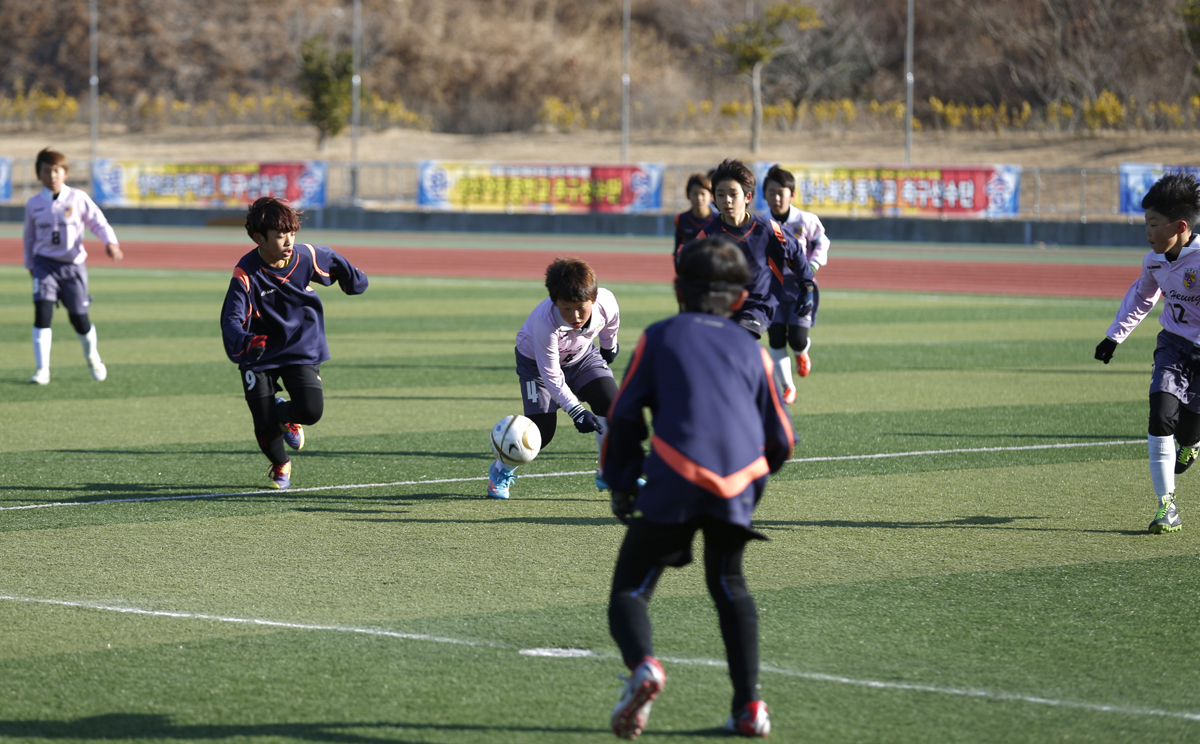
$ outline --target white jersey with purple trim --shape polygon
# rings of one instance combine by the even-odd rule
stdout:
[[[87,253],[83,246],[84,227],[88,227],[103,244],[118,243],[116,235],[101,210],[85,192],[63,184],[57,197],[47,187],[31,198],[26,205],[24,227],[24,264],[26,269],[33,270],[35,255],[64,263],[79,264],[86,260]]]
[[[547,297],[534,309],[517,334],[517,351],[536,362],[542,378],[555,402],[567,412],[580,403],[566,384],[562,369],[580,356],[595,339],[599,338],[601,348],[611,349],[616,346],[619,327],[619,308],[613,292],[600,287],[587,324],[582,328],[576,330],[564,321],[553,301]]]
[[[814,263],[819,267],[827,265],[827,256],[830,243],[823,226],[818,216],[810,212],[803,211],[792,205],[789,210],[786,220],[780,221],[783,226],[797,236],[804,247],[806,261],[810,264]],[[768,212],[765,216],[771,216]]]
[[[1141,274],[1126,293],[1113,323],[1105,335],[1118,343],[1122,343],[1147,315],[1161,297],[1165,297],[1166,306],[1161,314],[1160,323],[1165,330],[1195,343],[1200,343],[1200,242],[1194,234],[1188,244],[1181,249],[1180,254],[1174,261],[1168,261],[1164,256],[1151,251],[1143,259]]]

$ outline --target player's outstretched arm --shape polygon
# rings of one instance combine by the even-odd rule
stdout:
[[[314,265],[313,280],[318,282],[325,286],[329,286],[336,281],[344,293],[350,295],[360,294],[366,291],[369,282],[367,276],[353,265],[350,261],[327,246],[314,245],[308,247],[310,251]]]
[[[781,384],[773,372],[774,363],[766,349],[760,349],[763,362],[764,375],[761,379],[761,392],[759,396],[759,406],[763,421],[765,439],[764,454],[771,472],[777,472],[792,455],[794,444],[794,435],[790,417],[784,405]]]
[[[618,393],[609,409],[608,418],[609,431],[601,454],[601,466],[602,476],[615,494],[633,492],[637,487],[637,479],[642,475],[645,454],[642,443],[650,434],[644,418],[643,408],[649,404],[651,396],[651,376],[645,356],[645,335],[639,341]]]

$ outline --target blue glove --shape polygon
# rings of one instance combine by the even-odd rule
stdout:
[[[803,317],[808,315],[812,312],[814,305],[814,297],[815,285],[811,282],[805,282],[800,287],[800,293],[797,302],[795,311],[798,316]]]
[[[619,352],[619,343],[616,343],[612,349],[604,349],[602,346],[599,351],[602,358],[604,359],[605,363],[611,366]]]
[[[598,419],[592,412],[588,410],[581,404],[577,404],[574,408],[566,413],[574,422],[576,429],[581,433],[590,433],[595,432],[603,434],[604,430]]]

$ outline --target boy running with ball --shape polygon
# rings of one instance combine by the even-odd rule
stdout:
[[[538,426],[543,451],[553,438],[556,430],[558,409],[563,408],[580,433],[594,433],[598,448],[602,445],[609,406],[618,388],[610,367],[618,353],[619,308],[612,292],[598,286],[595,274],[588,264],[577,258],[558,258],[546,269],[545,284],[549,297],[536,306],[517,334],[516,367],[526,416]],[[515,468],[496,460],[489,469],[488,496],[507,500],[512,482],[516,479]],[[600,491],[609,488],[598,472],[594,481]],[[592,342],[599,339],[599,350]]]
[[[1150,388],[1148,446],[1151,479],[1156,498],[1156,513],[1147,530],[1156,534],[1181,530],[1182,522],[1175,504],[1175,475],[1183,473],[1196,459],[1200,437],[1200,258],[1200,246],[1192,229],[1200,215],[1200,185],[1192,174],[1172,173],[1155,182],[1141,202],[1145,212],[1145,234],[1152,250],[1143,259],[1141,275],[1129,288],[1105,337],[1096,347],[1095,358],[1107,364],[1116,349],[1148,314],[1161,297],[1166,297],[1166,306],[1162,312]]]
[[[330,358],[324,330],[323,306],[311,283],[329,286],[337,282],[346,295],[362,294],[367,288],[369,279],[342,256],[325,246],[295,243],[295,236],[300,227],[300,214],[284,202],[272,197],[261,197],[249,207],[245,228],[257,247],[238,261],[222,308],[220,325],[228,358],[238,365],[258,444],[271,463],[268,475],[274,488],[285,489],[290,486],[291,463],[283,444],[301,450],[306,442],[302,426],[317,423],[323,412],[323,393],[319,365]],[[292,400],[276,396],[281,381]]]
[[[108,373],[98,353],[96,331],[88,316],[91,301],[83,240],[85,226],[104,242],[107,254],[116,262],[123,258],[116,235],[100,209],[85,192],[66,186],[68,163],[65,154],[46,149],[38,153],[35,163],[36,173],[44,188],[26,204],[24,226],[24,265],[33,278],[33,299],[35,310],[32,339],[36,370],[29,383],[43,385],[50,383],[51,322],[55,303],[62,301],[80,342],[94,381],[104,381]]]

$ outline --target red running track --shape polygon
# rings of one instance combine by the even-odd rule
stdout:
[[[951,261],[862,258],[836,258],[818,273],[821,288],[916,292],[1120,298],[1139,274],[1139,266],[1072,263]],[[536,250],[347,247],[339,250],[367,274],[391,275],[540,280],[555,252]],[[242,245],[189,243],[171,245],[158,242],[123,241],[125,260],[120,265],[133,268],[187,269],[230,271],[248,248]],[[674,276],[669,250],[658,253],[563,251],[560,255],[576,255],[591,263],[602,282],[669,282]],[[22,264],[22,240],[0,237],[0,264]],[[94,249],[90,257],[91,266],[113,265]]]

